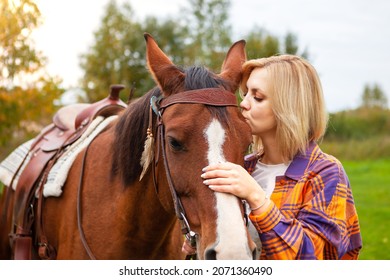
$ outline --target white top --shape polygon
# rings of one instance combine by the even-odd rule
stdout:
[[[269,165],[262,163],[258,161],[252,174],[252,176],[262,188],[269,197],[270,197],[275,187],[276,176],[283,176],[285,173],[290,163],[285,164],[285,163],[273,165]],[[257,248],[256,257],[258,259],[261,253],[262,244],[260,240],[259,235],[252,223],[248,223],[248,228],[250,235],[252,239],[256,244]],[[247,213],[248,215],[251,211],[247,203]]]
[[[262,163],[258,161],[256,165],[254,172],[253,170],[252,176],[262,188],[269,197],[270,197],[275,187],[275,183],[277,175],[278,176],[283,176],[285,173],[290,163],[290,162],[286,164],[284,163],[274,165],[270,165]]]

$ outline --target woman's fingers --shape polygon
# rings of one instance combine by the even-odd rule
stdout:
[[[232,171],[233,170],[214,170],[212,171],[208,171],[202,174],[201,177],[204,179],[221,178],[226,178],[233,177],[234,175]]]
[[[207,166],[201,170],[204,172],[206,172],[216,170],[230,170],[234,168],[235,164],[234,164],[230,162],[222,162],[224,163],[220,163]]]
[[[188,240],[185,240],[182,247],[182,252],[186,254],[187,255],[192,255],[196,253],[196,248],[192,247],[189,242]]]
[[[242,166],[234,164],[229,162],[225,162],[205,167],[201,176],[204,180],[203,183],[213,190],[219,192],[231,193],[232,194],[243,199],[252,199],[252,197],[256,197],[263,192],[257,182],[253,178]]]
[[[201,171],[205,172],[200,176],[204,179],[217,178],[233,178],[238,177],[239,173],[239,172],[238,168],[241,167],[231,163],[226,162],[228,163],[223,163],[215,165],[207,166]]]

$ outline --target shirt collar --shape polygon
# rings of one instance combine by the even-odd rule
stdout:
[[[312,162],[318,156],[319,146],[313,141],[311,141],[308,146],[304,154],[300,153],[297,154],[293,159],[293,160],[286,171],[285,176],[286,176],[297,181],[300,179],[305,172],[311,161]]]
[[[298,153],[293,159],[286,171],[285,176],[297,181],[301,178],[308,166],[318,155],[318,151],[320,151],[319,146],[313,141],[311,141],[308,146],[304,154]],[[258,155],[254,154],[250,154],[245,157],[245,167],[249,173],[253,172],[258,159]]]

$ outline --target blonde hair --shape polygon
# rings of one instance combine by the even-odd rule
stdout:
[[[318,142],[323,136],[326,130],[328,120],[328,116],[324,100],[321,83],[317,73],[313,66],[304,59],[300,57],[292,55],[280,55],[266,58],[248,60],[243,66],[243,77],[241,83],[241,93],[248,91],[246,84],[252,71],[258,68],[263,68],[267,70],[269,79],[268,88],[266,90],[269,95],[275,117],[277,122],[276,137],[281,154],[286,160],[290,160],[299,152],[304,153],[310,140]],[[254,141],[253,150],[256,152],[262,152],[262,143],[259,137],[254,136]]]

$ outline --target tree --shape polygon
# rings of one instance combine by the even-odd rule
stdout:
[[[387,102],[387,98],[385,94],[378,84],[375,84],[371,87],[370,85],[366,84],[363,91],[362,98],[362,103],[361,107],[364,108],[376,108],[387,109],[388,107]]]
[[[247,55],[248,59],[267,57],[274,55],[283,54],[288,54],[299,55],[306,58],[309,56],[306,50],[299,54],[298,49],[297,39],[295,35],[288,32],[281,44],[278,38],[272,35],[264,29],[258,27],[254,27],[249,33],[246,37],[247,39]]]
[[[179,24],[177,20],[173,18],[159,19],[158,18],[149,16],[142,25],[143,26],[143,30],[151,34],[157,41],[159,45],[175,64],[180,65],[189,65],[184,54],[187,48],[186,41],[186,37],[188,40],[188,31],[186,27]],[[145,51],[145,47],[143,47],[143,51]]]
[[[40,22],[40,12],[35,3],[31,0],[22,0],[18,1],[0,0],[0,11],[1,15],[0,20],[0,157],[2,157],[18,144],[26,139],[31,137],[37,133],[44,125],[48,124],[55,109],[53,102],[59,97],[62,91],[59,85],[61,81],[57,78],[48,76],[44,70],[46,59],[39,51],[35,50],[30,36],[33,30],[39,26]]]
[[[114,0],[113,0],[108,3],[105,14],[102,19],[101,27],[94,33],[95,42],[88,53],[82,55],[80,66],[85,72],[82,82],[82,87],[86,92],[91,102],[99,100],[107,96],[110,85],[119,83],[124,85],[129,88],[134,81],[137,87],[143,84],[147,76],[145,69],[144,45],[141,26],[138,22],[132,20],[134,17],[133,11],[129,3],[124,3],[120,8]]]
[[[21,74],[32,73],[38,70],[44,62],[44,59],[41,54],[32,48],[30,37],[32,30],[36,28],[39,24],[40,11],[36,5],[32,0],[21,0],[18,6],[17,1],[4,0],[0,0],[0,10],[1,14],[0,21],[0,73],[1,77],[0,86],[7,87],[12,87],[16,77]]]
[[[226,52],[231,44],[231,40],[230,33],[231,27],[228,21],[228,12],[231,5],[230,0],[188,0],[188,6],[184,8],[182,14],[188,15],[184,18],[183,25],[187,30],[188,33],[187,44],[184,55],[186,65],[197,64],[207,65],[211,69],[215,71],[219,71]]]
[[[288,32],[284,38],[284,46],[283,53],[288,54],[298,55],[307,59],[309,58],[309,54],[306,48],[303,52],[297,52],[299,51],[298,42],[297,36],[290,32]]]
[[[85,72],[82,82],[82,87],[86,91],[90,101],[95,101],[103,98],[107,96],[109,85],[122,83],[128,88],[135,86],[135,96],[141,96],[156,85],[155,84],[146,67],[145,47],[144,32],[148,32],[157,39],[161,48],[168,53],[173,61],[179,64],[183,63],[182,57],[185,46],[184,41],[187,35],[186,30],[173,19],[169,19],[161,20],[150,16],[146,18],[144,22],[136,22],[133,10],[129,3],[125,3],[119,6],[115,0],[111,0],[108,4],[100,27],[95,33],[95,42],[88,52],[81,56],[81,67]],[[122,93],[121,98],[127,99],[126,93]]]

